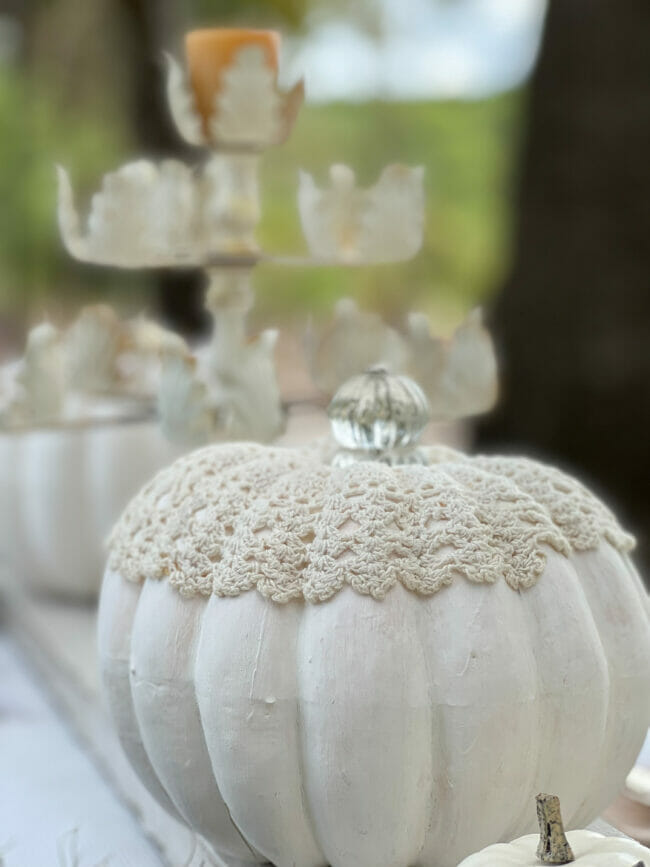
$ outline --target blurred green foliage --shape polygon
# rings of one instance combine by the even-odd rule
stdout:
[[[0,203],[0,303],[4,311],[10,309],[22,311],[48,301],[54,295],[68,291],[73,298],[87,291],[87,278],[68,257],[59,239],[56,218],[56,162],[72,167],[75,180],[80,188],[89,190],[98,182],[103,171],[123,156],[125,139],[120,123],[111,123],[109,117],[62,109],[56,95],[40,82],[36,88],[29,77],[12,68],[1,68],[0,74]],[[91,282],[97,281],[97,292],[108,286],[108,277],[93,272]]]
[[[191,0],[190,9],[193,18],[199,25],[201,21],[226,23],[237,26],[246,25],[256,27],[284,25],[295,29],[301,26],[310,7],[314,5],[310,0],[248,0],[244,3],[240,0]]]
[[[354,5],[347,0],[244,0],[190,0],[187,4],[188,17],[194,26],[214,26],[215,21],[222,25],[278,28],[283,31],[290,30],[294,33],[306,30],[309,22],[341,19],[353,24],[370,36],[380,36],[383,31],[385,22],[381,5],[372,0],[355,0]]]
[[[262,172],[265,207],[260,237],[271,249],[292,250],[300,236],[296,204],[298,167],[315,173],[319,184],[327,184],[327,166],[340,161],[353,167],[362,186],[374,183],[384,165],[394,162],[425,166],[426,226],[423,250],[413,261],[396,265],[353,269],[285,269],[266,265],[257,276],[259,319],[311,312],[316,314],[330,308],[335,298],[352,294],[360,304],[395,318],[408,309],[419,308],[455,320],[470,307],[484,300],[502,278],[508,262],[512,205],[513,172],[519,137],[523,95],[516,92],[477,102],[437,102],[342,104],[304,107],[288,144],[267,154]]]

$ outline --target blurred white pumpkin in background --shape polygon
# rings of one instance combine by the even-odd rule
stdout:
[[[105,557],[104,544],[107,533],[131,495],[144,481],[178,454],[163,437],[156,422],[111,415],[104,421],[96,419],[78,428],[42,428],[0,433],[0,470],[5,497],[10,496],[2,511],[6,516],[6,549],[13,579],[39,590],[82,598],[92,598],[98,592]]]
[[[28,336],[24,359],[5,371],[5,389],[0,410],[0,485],[2,501],[2,549],[9,562],[11,581],[56,594],[90,598],[97,594],[101,578],[105,537],[127,500],[146,479],[180,453],[164,439],[154,418],[153,409],[162,351],[181,352],[184,344],[180,338],[143,319],[122,323],[110,308],[100,305],[83,309],[74,324],[64,333],[47,322],[35,327]]]
[[[106,697],[122,743],[136,771],[159,802],[198,833],[226,863],[348,867],[450,867],[490,842],[533,830],[528,802],[539,790],[559,792],[571,826],[587,824],[613,799],[638,753],[650,720],[650,626],[647,596],[627,554],[634,544],[609,511],[577,481],[554,469],[522,458],[468,457],[448,449],[416,447],[425,420],[426,398],[413,382],[376,370],[344,386],[329,410],[342,449],[284,449],[247,444],[211,446],[185,456],[154,478],[130,504],[113,533],[99,611],[99,647]]]

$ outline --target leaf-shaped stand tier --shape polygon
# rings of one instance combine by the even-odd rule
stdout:
[[[383,364],[393,371],[407,374],[417,381],[426,393],[435,421],[445,421],[475,415],[489,410],[496,402],[498,389],[498,372],[493,343],[489,334],[483,325],[479,308],[471,311],[449,340],[433,335],[429,318],[423,313],[411,313],[408,317],[406,329],[401,332],[389,327],[375,314],[360,311],[352,299],[342,299],[337,305],[333,322],[318,336],[313,336],[308,347],[313,379],[324,392],[331,395],[348,378],[360,374],[370,365]]]
[[[302,172],[300,176],[299,209],[303,231],[311,253],[316,257],[345,264],[375,264],[402,261],[415,255],[421,247],[423,236],[424,212],[423,169],[394,165],[386,167],[375,185],[367,189],[357,188],[353,171],[348,166],[336,165],[330,168],[331,186],[327,189],[319,189],[309,174]]]

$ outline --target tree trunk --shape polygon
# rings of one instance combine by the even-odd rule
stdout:
[[[513,268],[492,312],[492,325],[502,356],[503,399],[495,414],[479,426],[479,446],[521,449],[560,463],[593,485],[639,536],[641,560],[650,565],[650,445],[650,246],[648,212],[650,197],[650,49],[650,4],[645,0],[550,0],[541,54],[531,87],[527,138],[523,154]]]
[[[129,68],[132,125],[138,146],[145,155],[155,158],[176,158],[196,162],[197,152],[184,143],[173,124],[167,103],[163,51],[178,51],[178,39],[184,23],[179,12],[185,6],[173,0],[116,0],[124,23],[124,50],[120,52],[120,57],[126,57]],[[203,306],[204,282],[202,273],[196,269],[183,271],[164,269],[154,275],[161,312],[164,318],[186,335],[194,335],[207,331],[209,320]]]

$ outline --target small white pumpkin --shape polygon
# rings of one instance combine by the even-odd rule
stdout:
[[[522,837],[508,844],[494,844],[462,861],[459,867],[537,867],[541,864],[551,864],[556,865],[575,864],[579,867],[647,867],[650,863],[650,850],[631,838],[609,837],[587,830],[573,830],[565,835],[557,796],[537,795],[539,835],[533,834]]]
[[[549,467],[518,458],[468,457],[446,449],[417,448],[416,438],[426,420],[426,398],[413,382],[377,370],[344,386],[330,406],[334,429],[343,448],[333,460],[320,449],[286,449],[244,444],[209,446],[184,457],[153,479],[131,503],[113,533],[99,611],[99,651],[106,694],[125,752],[154,797],[197,832],[228,863],[271,862],[279,867],[451,867],[486,844],[532,830],[526,803],[540,790],[560,791],[572,825],[588,823],[611,801],[639,752],[650,718],[650,627],[647,595],[627,555],[633,543],[606,508],[575,480]]]

